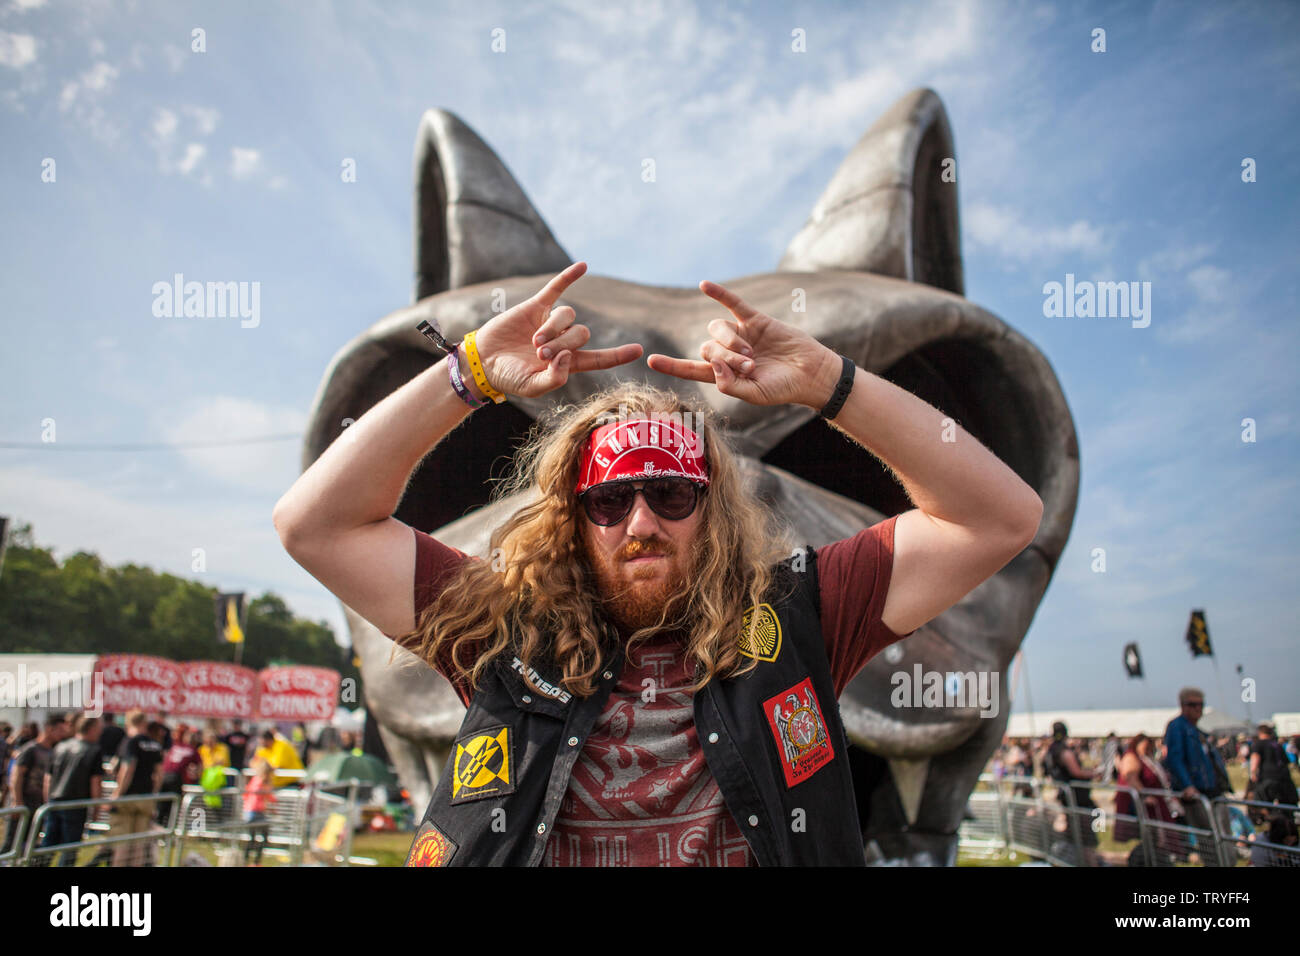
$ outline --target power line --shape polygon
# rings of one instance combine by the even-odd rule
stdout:
[[[92,443],[34,442],[0,442],[0,449],[56,450],[67,451],[144,451],[228,447],[268,443],[300,439],[303,435],[296,433],[288,433],[237,439],[170,443],[163,442],[149,443],[110,443],[96,444]]]

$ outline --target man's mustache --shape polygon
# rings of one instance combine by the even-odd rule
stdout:
[[[637,540],[630,542],[619,551],[619,559],[625,561],[646,555],[661,554],[670,557],[676,552],[668,542],[655,539],[648,540]]]

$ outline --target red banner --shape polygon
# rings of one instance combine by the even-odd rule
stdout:
[[[194,662],[178,663],[151,656],[123,654],[99,656],[95,666],[103,681],[103,711],[118,713],[133,709],[179,716],[297,721],[328,720],[334,716],[341,675],[332,669],[304,666],[273,667],[259,672],[249,668],[221,662]]]
[[[175,709],[178,714],[217,718],[252,718],[256,710],[256,699],[258,687],[258,673],[252,669],[227,663],[207,662],[189,662],[182,665],[183,698]]]
[[[183,696],[181,665],[161,658],[139,655],[106,655],[98,657],[95,670],[103,675],[103,711],[121,713],[134,708],[150,712],[176,713]]]
[[[302,666],[286,666],[263,669],[259,675],[260,689],[258,697],[257,718],[269,720],[297,721],[330,720],[334,715],[340,682],[340,673],[331,669]]]

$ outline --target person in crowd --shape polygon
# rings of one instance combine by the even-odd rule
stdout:
[[[243,818],[249,829],[250,840],[245,849],[245,865],[260,865],[263,850],[269,829],[268,809],[270,803],[278,802],[274,792],[273,777],[275,768],[263,757],[255,755],[251,767],[252,774],[245,788],[243,800]]]
[[[11,738],[13,734],[13,726],[6,722],[0,722],[0,806],[4,806],[8,788],[9,766],[12,750]]]
[[[28,826],[32,824],[37,810],[45,801],[45,778],[48,771],[53,748],[67,737],[67,722],[63,715],[56,714],[48,716],[37,736],[25,743],[15,756],[10,776],[8,806],[25,806],[29,814]],[[16,830],[12,827],[6,835],[5,852],[11,849]]]
[[[1300,867],[1300,836],[1293,814],[1288,812],[1274,811],[1269,818],[1268,828],[1263,840],[1272,846],[1261,845],[1258,839],[1250,849],[1249,866]]]
[[[1109,781],[1118,779],[1119,774],[1118,765],[1122,749],[1117,734],[1112,730],[1104,740],[1101,757],[1100,779]]]
[[[311,745],[305,723],[299,722],[292,729],[290,735],[291,742],[304,766],[310,763],[310,757]]]
[[[183,736],[178,729],[173,746],[164,755],[162,780],[159,793],[172,793],[178,795],[177,806],[184,786],[198,784],[202,769],[202,763],[198,749],[200,741],[198,731],[188,729]],[[166,826],[170,818],[171,806],[160,801],[155,819],[160,825]]]
[[[232,767],[230,747],[219,739],[215,729],[210,728],[203,733],[203,741],[199,749],[200,758],[205,769],[211,767]]]
[[[287,770],[303,770],[303,764],[291,742],[268,727],[260,736],[260,745],[253,756],[263,759],[276,771]],[[276,773],[273,779],[274,786],[281,787],[295,781],[298,777]]]
[[[158,726],[155,728],[151,727],[150,733],[161,732],[161,738],[156,738],[162,746],[164,754],[170,749],[173,744],[173,735],[167,723],[167,716],[166,712],[160,712],[157,721],[153,722]]]
[[[37,738],[40,733],[39,724],[35,721],[31,721],[21,725],[12,742],[12,748],[15,754],[19,750],[27,743]]]
[[[229,748],[230,756],[230,766],[237,770],[243,770],[246,762],[246,749],[251,739],[249,734],[242,729],[242,722],[238,719],[234,719],[231,723],[231,730],[221,738],[223,743]]]
[[[321,731],[317,739],[317,749],[322,753],[329,754],[341,751],[340,739],[340,735],[337,729],[330,725],[326,725]]]
[[[100,798],[103,769],[101,745],[101,724],[99,718],[81,714],[73,720],[71,727],[74,736],[54,746],[46,779],[46,802],[80,801]],[[49,810],[42,847],[81,843],[90,807],[82,806]],[[63,866],[71,866],[76,864],[77,850],[73,849],[56,854],[48,861]]]
[[[125,731],[117,722],[115,714],[105,712],[102,717],[101,729],[99,735],[99,743],[104,761],[107,762],[113,760],[117,753],[121,743],[125,736]]]
[[[1181,713],[1167,724],[1164,739],[1167,755],[1165,764],[1174,785],[1172,789],[1180,791],[1184,816],[1190,827],[1214,832],[1204,802],[1231,791],[1226,768],[1217,750],[1210,746],[1208,735],[1197,726],[1204,711],[1205,695],[1199,688],[1187,687],[1180,690],[1178,698]],[[1219,858],[1229,866],[1235,854],[1231,846],[1219,847]]]
[[[1119,785],[1137,792],[1142,799],[1144,819],[1160,824],[1176,824],[1181,818],[1181,806],[1172,798],[1142,791],[1172,790],[1172,782],[1167,772],[1153,757],[1153,741],[1146,735],[1140,732],[1131,739],[1118,763]],[[1119,843],[1140,837],[1138,816],[1131,793],[1125,788],[1116,792],[1114,839]],[[1179,850],[1177,832],[1167,827],[1157,829],[1156,847],[1161,856],[1166,858]],[[1159,862],[1152,865],[1165,865]]]
[[[1269,803],[1279,803],[1293,806],[1300,802],[1296,786],[1292,779],[1285,751],[1277,740],[1275,730],[1270,724],[1263,723],[1258,726],[1256,739],[1250,743],[1249,775],[1259,801]]]
[[[1095,865],[1095,853],[1098,842],[1097,833],[1092,829],[1093,811],[1097,809],[1091,797],[1090,787],[1079,782],[1096,780],[1097,772],[1084,769],[1074,748],[1070,744],[1067,725],[1057,720],[1053,725],[1052,738],[1044,758],[1044,768],[1048,775],[1057,782],[1061,803],[1070,813],[1068,832],[1077,836],[1084,854],[1084,865]]]
[[[126,799],[159,792],[162,780],[164,751],[159,740],[149,733],[150,723],[142,710],[131,710],[126,716],[126,735],[119,748],[117,766],[117,786],[110,805],[114,818],[113,835],[134,836],[149,831],[156,801]],[[141,840],[137,839],[114,844],[113,866],[152,865],[152,850]]]

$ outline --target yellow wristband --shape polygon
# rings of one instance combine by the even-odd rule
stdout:
[[[464,337],[462,344],[476,384],[483,393],[495,403],[500,403],[504,401],[506,396],[491,386],[488,382],[479,356],[475,339],[476,330],[467,333]]]

